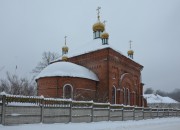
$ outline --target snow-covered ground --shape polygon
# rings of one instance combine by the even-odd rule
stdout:
[[[147,103],[179,103],[173,99],[169,97],[163,97],[157,94],[145,94],[143,95],[146,100],[147,98]]]
[[[143,120],[137,121],[118,121],[110,122],[112,121],[107,122],[103,121],[105,122],[81,123],[69,123],[65,124],[61,123],[53,124],[30,124],[11,126],[4,126],[0,125],[0,130],[179,130],[180,128],[180,118],[175,117],[177,118],[172,117],[174,118],[164,118],[158,119],[160,118],[154,119]]]

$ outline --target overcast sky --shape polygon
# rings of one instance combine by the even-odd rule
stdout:
[[[41,60],[42,54],[45,51],[57,52],[57,53],[61,54],[61,48],[64,44],[64,36],[68,35],[67,43],[71,52],[71,49],[87,43],[93,39],[92,25],[97,21],[96,8],[101,5],[101,21],[107,20],[106,26],[106,30],[110,35],[110,39],[109,43],[116,47],[126,56],[129,48],[129,40],[133,40],[132,47],[134,51],[134,60],[144,66],[142,73],[142,82],[145,83],[145,88],[150,87],[167,91],[171,91],[175,88],[180,88],[180,9],[180,0],[0,0],[0,78],[4,78],[6,71],[17,74],[21,76],[30,77],[32,74],[32,70],[37,64]]]

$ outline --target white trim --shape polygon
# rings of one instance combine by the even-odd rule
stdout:
[[[71,88],[71,99],[73,99],[73,86],[70,84],[65,84],[63,87],[63,100],[65,97],[65,86],[70,86]]]
[[[127,90],[127,105],[130,105],[130,92],[128,88],[126,88]]]
[[[115,89],[114,97],[115,95],[115,102],[114,102],[116,105],[116,88],[113,84],[113,88]]]
[[[124,95],[123,100],[123,104],[126,105],[126,89],[127,88],[123,87],[123,97]]]

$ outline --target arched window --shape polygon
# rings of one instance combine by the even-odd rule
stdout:
[[[71,98],[72,100],[73,96],[73,88],[71,84],[65,84],[63,88],[63,98],[70,99]]]
[[[116,87],[114,85],[112,88],[112,104],[116,104]]]

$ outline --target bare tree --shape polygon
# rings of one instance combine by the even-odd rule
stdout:
[[[31,95],[31,96],[36,94],[36,90],[35,83],[31,82],[26,78],[19,78],[18,75],[14,74],[9,74],[11,73],[7,72],[7,76],[6,79],[1,79],[0,82],[0,92],[4,91],[5,92],[9,94],[16,95],[27,95],[25,96]]]
[[[155,91],[151,88],[147,88],[144,92],[144,94],[151,94]]]
[[[44,52],[42,55],[42,61],[38,63],[38,65],[33,69],[33,73],[37,74],[41,72],[44,68],[50,64],[50,62],[54,61],[55,60],[59,57],[59,54],[58,53],[50,52]]]
[[[157,90],[156,93],[161,96],[167,96],[179,102],[180,102],[180,89],[174,89],[174,91],[170,92],[166,92],[161,90]]]
[[[176,89],[178,88],[174,89],[174,91],[170,93],[168,93],[168,96],[174,99],[179,102],[180,102],[180,89]]]

